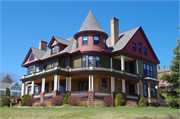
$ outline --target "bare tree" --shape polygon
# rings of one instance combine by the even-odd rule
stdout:
[[[0,72],[0,82],[2,82],[7,75],[9,75],[13,82],[18,82],[18,81],[20,77],[21,76],[15,73],[9,72]]]

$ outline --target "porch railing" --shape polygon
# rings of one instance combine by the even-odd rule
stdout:
[[[111,96],[111,92],[107,91],[108,92],[99,91],[95,91],[94,94],[96,96]]]
[[[71,91],[71,95],[74,96],[74,95],[83,97],[87,97],[88,95],[88,91]]]

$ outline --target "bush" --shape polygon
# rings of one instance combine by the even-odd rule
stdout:
[[[36,100],[33,98],[27,98],[26,102],[26,106],[32,106],[32,105]]]
[[[139,107],[146,107],[147,106],[147,102],[145,98],[142,96],[139,102]]]
[[[162,95],[162,90],[159,85],[159,94]]]
[[[30,98],[32,97],[28,94],[27,94],[23,97],[22,102],[22,106],[26,106],[26,101],[29,97]]]
[[[51,99],[51,104],[54,106],[61,106],[63,104],[64,98],[63,96],[59,95],[54,97]]]
[[[67,104],[69,96],[70,96],[70,93],[66,93],[63,104]]]
[[[40,103],[39,106],[43,106],[44,107],[48,105],[45,103]]]
[[[109,96],[105,96],[104,99],[104,104],[107,108],[108,107],[112,106],[112,98]]]
[[[175,107],[179,107],[179,98],[177,98],[173,96],[167,96],[165,100],[165,101],[168,106]]]
[[[70,104],[72,106],[78,106],[78,103],[79,105],[82,101],[82,98],[79,96],[70,96],[68,99],[68,104]]]
[[[15,96],[12,101],[14,104],[16,101],[17,97]]]
[[[2,97],[1,100],[1,106],[4,106],[2,107],[6,106],[10,106],[10,102],[11,102],[10,98],[5,96],[6,97]]]
[[[124,106],[124,102],[125,102],[123,98],[122,93],[121,95],[120,93],[116,95],[115,100],[115,106]]]
[[[5,96],[10,96],[10,89],[7,87],[6,89]]]

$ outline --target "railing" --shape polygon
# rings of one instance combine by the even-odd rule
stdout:
[[[111,96],[111,92],[107,91],[108,92],[99,91],[95,91],[94,95],[97,96]]]
[[[133,99],[138,99],[138,95],[127,95],[126,98]]]
[[[121,73],[122,75],[122,71],[120,70],[116,70],[112,68],[100,67],[89,66],[87,67],[78,67],[70,68],[72,67],[61,68],[57,66],[56,67],[48,69],[45,69],[41,71],[37,72],[33,72],[33,73],[28,75],[24,75],[23,78],[27,78],[33,76],[42,74],[46,72],[50,72],[55,70],[59,70],[67,72],[75,71],[90,70],[101,71],[99,70],[104,71],[108,71],[112,72]],[[139,77],[135,74],[133,74],[125,72],[124,74],[129,75],[135,77]]]
[[[88,95],[88,91],[71,91],[71,95],[74,95],[83,97],[87,97]]]
[[[40,98],[41,97],[40,94],[37,94],[32,97],[36,98]]]

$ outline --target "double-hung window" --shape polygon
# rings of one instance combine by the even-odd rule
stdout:
[[[32,52],[31,55],[29,59],[29,61],[30,61],[34,60],[34,56]]]
[[[99,37],[98,36],[94,36],[94,45],[98,45],[100,42]]]
[[[82,56],[82,67],[86,67],[86,56]]]
[[[89,56],[88,59],[88,66],[93,66],[93,56]]]
[[[32,74],[33,72],[33,67],[30,67],[29,70],[28,74]]]
[[[96,56],[96,66],[99,67],[100,65],[100,57],[98,56]]]
[[[133,43],[133,51],[136,51],[136,45],[137,44]]]
[[[138,43],[139,47],[139,53],[142,53],[142,45],[139,41],[139,45]]]
[[[144,97],[148,97],[148,84],[147,83],[143,83],[143,93]]]
[[[52,46],[51,53],[52,54],[57,54],[58,50],[58,46],[57,45],[53,47]]]
[[[151,97],[152,97],[156,98],[157,96],[156,97],[156,92],[155,85],[154,84],[150,84],[150,89]]]
[[[87,45],[88,43],[88,36],[82,36],[82,45]]]
[[[144,70],[144,75],[147,76],[153,77],[153,67],[154,66],[150,65],[144,63],[143,65],[145,66],[143,66]]]
[[[147,55],[147,48],[144,48],[144,54]]]

